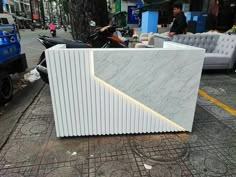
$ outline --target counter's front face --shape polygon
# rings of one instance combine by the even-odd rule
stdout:
[[[135,50],[117,51],[94,51],[94,68],[95,76],[129,96],[156,112],[162,115],[187,130],[191,130],[193,118],[193,114],[195,110],[197,93],[199,86],[199,82],[203,61],[203,54],[196,50],[168,50],[159,50],[139,51]]]
[[[127,49],[108,49],[80,50],[76,49],[66,50],[62,49],[57,51],[47,50],[47,60],[49,72],[50,87],[52,94],[55,121],[58,136],[88,135],[133,133],[183,131],[191,131],[195,109],[201,73],[204,57],[204,50],[198,49],[149,49],[145,50]]]

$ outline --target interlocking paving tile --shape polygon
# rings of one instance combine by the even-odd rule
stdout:
[[[29,108],[19,122],[7,143],[0,152],[0,177],[72,177],[76,176],[81,177],[192,177],[236,177],[236,119],[227,115],[215,117],[214,113],[208,113],[206,108],[213,107],[207,105],[203,107],[197,106],[193,128],[191,133],[173,133],[134,135],[81,137],[71,138],[57,138],[54,122],[49,87],[46,86]],[[221,110],[214,107],[215,112]]]
[[[53,115],[49,116],[50,115],[44,116],[46,115],[37,115],[37,116],[32,114],[32,110],[38,105],[31,105],[20,120],[16,127],[15,131],[13,131],[12,136],[11,134],[10,139],[26,138],[31,137],[49,137],[53,128],[54,126],[55,128],[53,117]]]
[[[90,155],[93,155],[94,157],[99,156],[104,154],[108,156],[110,156],[117,153],[118,154],[124,152],[125,146],[125,142],[127,145],[127,140],[126,136],[96,136],[94,137],[90,137],[89,140],[89,151]]]
[[[76,161],[68,161],[70,162],[57,163],[41,165],[40,166],[39,168],[37,177],[88,177],[88,171],[89,171],[87,162],[82,164],[81,164]]]
[[[135,160],[134,155],[131,148],[130,147],[126,136],[98,136],[96,137],[90,137],[89,140],[89,173],[90,177],[137,177],[141,176],[140,172],[138,170],[137,164]]]
[[[146,175],[150,177],[188,177],[192,176],[191,172],[190,171],[185,164],[181,161],[169,163],[160,163],[156,161],[150,160],[151,159],[145,160],[141,158],[137,157],[136,157],[139,169],[141,172],[141,174]],[[135,156],[137,156],[136,154]]]
[[[37,104],[50,104],[48,105],[52,104],[52,102],[50,94],[46,94],[48,95],[42,95],[38,100]]]
[[[20,121],[16,128],[11,137],[11,139],[23,138],[34,137],[49,137],[54,126],[52,119],[44,118],[40,118],[42,119],[27,119],[24,121]]]
[[[44,104],[40,105],[39,105],[35,107],[32,111],[32,114],[36,116],[39,115],[44,116],[48,116],[53,115],[53,112],[52,105]]]
[[[24,166],[26,167],[12,168],[1,170],[0,171],[0,176],[3,177],[36,177],[38,173],[39,169],[39,166],[27,166],[29,167]]]
[[[196,127],[196,128],[212,145],[217,144],[232,143],[236,141],[236,133],[230,128],[221,122],[211,122],[207,123],[197,123],[193,125]]]
[[[20,120],[20,124],[21,122],[22,124],[28,119],[33,119],[38,120],[45,119],[50,122],[53,121],[54,121],[52,106],[53,105],[43,105],[46,106],[50,107],[49,113],[48,111],[47,113],[45,109],[44,111],[42,108],[42,105],[31,104],[31,105],[24,114]],[[42,109],[41,112],[40,114],[33,114],[33,111],[39,109],[39,108]]]
[[[208,113],[207,111],[206,113],[206,110],[202,108],[203,107],[197,105],[194,117],[194,123],[200,122],[204,123],[205,122],[216,122],[218,121],[213,115]]]
[[[0,169],[5,168],[10,168],[26,166],[37,165],[41,163],[41,161],[46,145],[48,141],[48,138],[41,138],[36,138],[18,139],[9,141],[3,148],[0,153]]]
[[[196,127],[197,126],[194,126],[192,132],[190,133],[186,133],[187,139],[188,142],[190,147],[201,147],[210,146],[211,144],[211,142],[206,138],[202,134]]]
[[[141,175],[138,169],[138,166],[136,162],[133,154],[128,145],[126,144],[124,149],[119,154],[116,150],[114,153],[104,153],[96,156],[91,155],[89,159],[89,176],[92,177],[139,177],[144,175]]]
[[[130,145],[134,153],[135,153],[139,156],[145,159],[149,159],[160,163],[169,163],[179,161],[187,157],[189,149],[189,145],[184,134],[163,134],[155,135],[149,134],[151,135],[139,135],[131,137],[130,138]]]
[[[231,143],[227,144],[221,144],[214,148],[218,149],[217,150],[217,153],[224,157],[224,158],[228,160],[229,163],[235,166],[235,172],[236,170],[236,143]]]
[[[203,150],[204,149],[198,150],[194,148],[190,150],[189,158],[188,158],[184,160],[186,165],[193,175],[208,176],[220,176],[218,177],[227,176],[235,176],[236,174],[235,166],[217,149],[214,147],[210,148],[205,148],[207,149]]]
[[[223,122],[227,127],[232,128],[230,129],[236,133],[236,118],[233,120],[226,120]]]
[[[96,163],[95,167],[95,171],[92,170],[94,169],[90,169],[90,176],[93,177],[121,177],[119,176],[126,177],[135,177],[140,176],[138,169],[134,161],[133,164],[132,164],[128,162],[117,160],[119,159],[116,159],[112,161],[108,161],[110,160],[103,162],[104,161],[97,162],[99,161],[94,162]]]
[[[75,161],[82,163],[84,163],[88,157],[88,138],[80,138],[82,137],[74,138],[62,138],[50,137],[50,138],[47,145],[46,144],[45,152],[42,159],[41,164],[56,163],[60,162]]]
[[[178,134],[173,134],[160,134],[138,135],[129,137],[129,142],[132,149],[135,155],[135,158],[142,176],[159,177],[170,177],[174,176],[177,177],[186,176],[191,176],[191,174],[182,160],[187,158],[189,153],[189,145],[188,143],[189,135],[184,133]]]

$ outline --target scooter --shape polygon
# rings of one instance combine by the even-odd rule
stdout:
[[[50,30],[50,32],[52,36],[52,37],[56,37],[56,30]]]
[[[131,29],[128,27],[123,27],[116,29],[121,32],[122,36],[127,36],[132,37],[133,33],[132,29]]]
[[[87,40],[87,42],[83,42],[79,40],[70,40],[58,38],[52,38],[48,36],[40,36],[37,38],[40,43],[48,49],[49,48],[58,44],[66,44],[67,49],[68,48],[127,48],[127,43],[123,41],[119,38],[118,37],[113,35],[113,34],[116,30],[116,26],[107,26],[96,30],[94,34],[90,35]],[[43,52],[40,57],[39,60],[38,64],[36,68],[40,75],[42,80],[46,83],[49,84],[48,76],[47,67],[45,56],[45,52]]]
[[[31,31],[34,31],[35,29],[34,25],[31,24],[30,27]]]

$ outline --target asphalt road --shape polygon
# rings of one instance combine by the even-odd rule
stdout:
[[[39,34],[43,35],[47,35],[50,36],[50,34],[49,30],[43,30],[37,29],[34,31],[32,31],[27,29],[25,30],[20,30],[21,38],[21,42],[22,52],[26,54],[27,61],[28,65],[28,71],[35,67],[41,54],[45,49],[45,47],[41,44],[39,42],[37,39],[37,38]],[[67,33],[65,33],[63,29],[59,29],[58,31],[57,29],[57,36],[60,37],[67,37],[70,35]]]

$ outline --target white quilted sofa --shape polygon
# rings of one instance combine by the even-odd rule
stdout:
[[[173,42],[189,45],[206,49],[206,53],[205,56],[203,69],[207,70],[212,69],[232,69],[235,67],[236,59],[236,35],[220,34],[209,34],[205,33],[203,34],[181,35],[175,35],[172,39]]]
[[[135,48],[145,48],[147,46],[153,46],[154,44],[154,39],[155,35],[159,35],[157,33],[153,33],[152,32],[148,33],[142,33],[139,37],[139,44],[138,42],[135,46]]]

